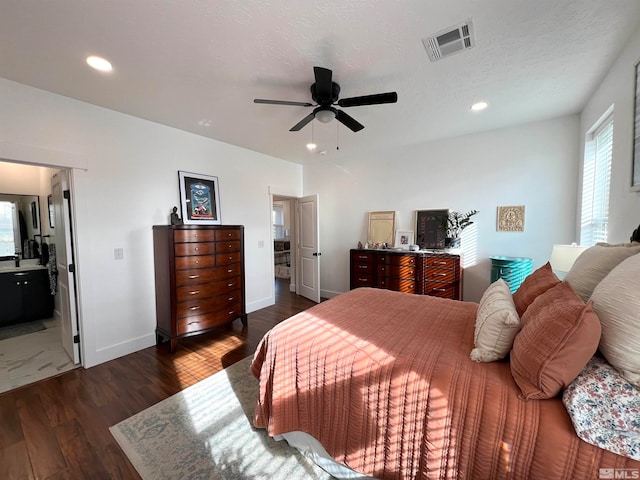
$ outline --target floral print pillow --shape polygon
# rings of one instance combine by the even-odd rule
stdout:
[[[578,376],[563,393],[563,402],[571,418],[578,437],[589,443],[610,451],[640,461],[640,391],[627,381],[610,365],[602,357],[594,356]]]

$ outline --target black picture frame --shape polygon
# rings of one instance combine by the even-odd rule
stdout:
[[[634,72],[635,74],[634,81],[634,119],[632,155],[631,176],[630,186],[632,191],[640,191],[640,62],[635,64]]]
[[[47,200],[48,206],[48,210],[49,222],[50,228],[54,228],[55,223],[54,220],[55,217],[53,203],[52,199],[52,195],[48,195]]]
[[[181,205],[182,219],[184,224],[196,224],[221,225],[221,220],[218,177],[182,171],[178,171],[179,179],[180,201]]]
[[[38,222],[37,205],[35,201],[30,203],[32,204],[30,206],[31,210],[32,224],[34,230],[36,230],[40,227],[38,227]]]
[[[420,210],[416,211],[416,244],[422,249],[445,249],[445,244],[446,232],[445,223],[449,213],[449,209],[437,209],[435,210]]]

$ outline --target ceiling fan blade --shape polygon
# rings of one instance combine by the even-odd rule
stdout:
[[[358,132],[365,127],[343,111],[337,110],[336,113],[336,119],[342,123],[354,132]]]
[[[312,113],[303,118],[303,119],[290,129],[290,131],[298,131],[300,130],[314,119],[314,114],[312,111]]]
[[[332,71],[328,69],[321,67],[314,66],[315,83],[316,95],[318,99],[326,100],[330,101],[332,93]]]
[[[292,106],[300,106],[309,107],[313,106],[313,104],[306,102],[300,102],[288,101],[276,100],[258,99],[254,99],[254,103],[263,104],[287,105]]]
[[[396,92],[388,92],[386,93],[376,94],[342,99],[338,101],[338,105],[342,107],[347,107],[369,105],[381,104],[390,103],[396,103],[398,98]]]

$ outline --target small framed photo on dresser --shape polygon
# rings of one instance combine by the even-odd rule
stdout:
[[[399,230],[396,232],[394,248],[399,248],[405,250],[409,250],[409,246],[414,243],[414,232],[405,230]]]
[[[186,224],[221,225],[221,222],[218,177],[186,172],[182,171],[178,171],[179,177],[179,185],[181,208],[183,222]]]

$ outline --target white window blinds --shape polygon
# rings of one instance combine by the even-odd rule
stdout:
[[[613,140],[613,114],[611,114],[589,135],[585,145],[581,216],[581,233],[580,244],[584,246],[591,246],[598,242],[607,242],[607,233],[612,152]]]
[[[274,204],[272,212],[273,234],[276,239],[284,237],[284,215],[283,206]]]

